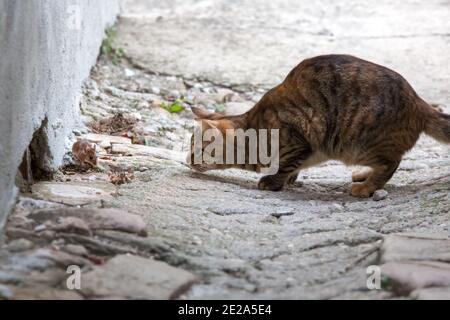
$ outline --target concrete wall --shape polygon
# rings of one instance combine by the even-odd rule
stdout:
[[[67,149],[69,137],[73,128],[79,120],[79,103],[81,82],[89,75],[90,68],[95,64],[106,26],[114,23],[119,10],[119,0],[0,0],[0,231],[13,202],[16,191],[14,183],[16,173],[24,152],[32,139],[34,133],[42,126],[43,140],[40,151],[44,156],[40,165],[44,170],[53,170],[59,166]]]

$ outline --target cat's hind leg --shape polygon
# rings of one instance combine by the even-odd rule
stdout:
[[[373,169],[366,167],[364,168],[357,169],[352,172],[352,181],[355,182],[363,182],[372,174],[373,170]]]
[[[388,182],[395,172],[399,165],[401,160],[400,159],[396,160],[383,158],[378,158],[377,163],[371,166],[373,171],[371,173],[364,182],[357,182],[352,184],[351,189],[351,195],[356,197],[365,198],[370,197],[376,190],[380,189]]]

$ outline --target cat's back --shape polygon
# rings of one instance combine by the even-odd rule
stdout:
[[[377,136],[383,133],[407,132],[411,130],[420,132],[422,124],[415,107],[418,97],[414,90],[402,76],[396,72],[380,65],[349,55],[324,55],[304,60],[294,69],[289,74],[278,90],[281,101],[286,102],[280,104],[285,112],[278,112],[283,122],[291,123],[305,133],[306,137],[309,141],[326,149],[331,154],[342,153],[346,146],[365,145]],[[412,122],[416,128],[410,128]]]
[[[398,89],[413,90],[406,80],[398,73],[386,67],[349,55],[332,54],[319,56],[303,60],[300,64],[289,73],[284,83],[287,86],[293,86],[299,88],[303,87],[312,89],[323,90],[324,95],[330,96],[337,95],[351,95],[355,98],[359,97],[376,95],[387,89],[391,90]]]

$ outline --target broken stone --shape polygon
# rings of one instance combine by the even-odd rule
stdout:
[[[67,241],[72,243],[83,244],[84,247],[88,249],[91,253],[104,256],[113,256],[113,255],[129,253],[136,254],[137,250],[133,247],[125,245],[117,244],[112,244],[111,241],[103,241],[103,239],[99,239],[92,237],[88,237],[75,234],[61,234],[61,237]],[[120,233],[123,235],[126,233]]]
[[[52,268],[42,271],[33,271],[28,275],[24,276],[23,283],[28,285],[33,284],[39,285],[40,284],[47,286],[54,287],[60,284],[69,276],[64,269],[57,268]]]
[[[32,230],[36,227],[36,223],[32,220],[22,216],[15,214],[8,219],[8,227],[25,229],[28,230]]]
[[[63,247],[62,250],[63,251],[70,254],[80,256],[87,256],[88,254],[88,253],[87,249],[83,246],[82,245],[68,244]]]
[[[14,240],[7,244],[5,248],[9,251],[12,252],[19,252],[28,250],[33,248],[34,246],[33,242],[23,238],[15,240]]]
[[[135,105],[135,109],[140,110],[144,109],[148,109],[150,107],[150,103],[148,101],[142,100],[144,101],[140,101]]]
[[[102,149],[107,149],[111,148],[111,143],[108,141],[103,141],[99,142],[99,147]]]
[[[220,103],[224,103],[230,101],[232,96],[235,94],[232,90],[224,88],[220,88],[222,89],[217,89],[217,92],[214,97],[215,102]]]
[[[82,235],[91,236],[92,232],[89,227],[89,226],[84,220],[74,217],[61,217],[55,222],[47,222],[46,225],[47,228],[54,231],[61,232],[74,233]]]
[[[33,270],[44,271],[50,268],[55,267],[66,268],[70,265],[77,265],[81,267],[92,265],[87,259],[62,252],[53,250],[45,249],[39,249],[25,254],[17,254],[12,256],[8,258],[7,264],[14,270],[21,271],[27,271]]]
[[[408,295],[413,291],[419,289],[431,287],[450,287],[450,264],[430,261],[420,261],[412,262],[390,262],[381,266],[381,274],[389,279],[389,285],[396,294],[403,295]]]
[[[13,239],[17,239],[22,238],[31,239],[35,237],[35,233],[32,231],[26,230],[21,228],[17,228],[11,227],[8,226],[8,227],[5,232],[8,238]]]
[[[127,91],[114,87],[110,86],[106,86],[104,90],[119,98],[130,100],[143,100],[152,101],[158,98],[158,96],[154,94]]]
[[[376,190],[373,195],[373,200],[376,201],[380,201],[386,199],[388,195],[388,192],[386,190],[380,189],[382,190]]]
[[[76,292],[72,290],[65,290],[50,288],[43,286],[41,287],[26,288],[18,287],[9,287],[11,294],[9,299],[22,300],[81,300],[84,298]]]
[[[425,300],[450,300],[450,287],[445,287],[443,288],[428,288],[417,290],[411,293],[410,297],[414,299]]]
[[[103,265],[94,267],[94,269],[84,275],[83,280],[82,293],[89,297],[102,297],[115,296],[130,299],[172,299],[177,297],[184,292],[193,284],[196,279],[194,275],[184,270],[173,267],[163,262],[153,260],[131,255],[120,255],[113,258]]]
[[[14,296],[14,294],[12,290],[7,286],[0,284],[0,299],[12,299]]]
[[[168,95],[170,98],[175,99],[179,99],[181,96],[180,92],[177,90],[171,90]]]
[[[38,182],[32,186],[32,192],[36,197],[47,200],[74,206],[79,205],[84,205],[98,201],[107,201],[113,199],[112,194],[115,193],[115,186],[105,182],[96,181],[94,182]]]
[[[20,254],[14,255],[9,257],[7,263],[3,264],[8,265],[16,271],[23,271],[27,272],[31,270],[35,270],[44,271],[49,268],[54,267],[54,262],[50,259],[51,255],[50,251],[41,249],[25,254]]]
[[[45,258],[52,260],[55,264],[57,266],[65,269],[69,266],[72,265],[76,265],[80,267],[80,268],[85,267],[90,267],[92,263],[88,260],[78,256],[70,254],[60,251],[50,251],[50,254]]]
[[[186,154],[182,152],[171,150],[153,147],[142,145],[136,145],[138,144],[133,145],[113,144],[112,146],[111,153],[116,154],[120,154],[138,156],[147,156],[159,158],[164,159],[172,160],[185,163]]]
[[[21,197],[20,196],[19,201],[16,205],[15,209],[15,213],[14,217],[18,217],[17,213],[21,213],[27,214],[31,211],[39,209],[53,208],[62,207],[62,205],[57,203],[42,200],[31,198]]]
[[[52,221],[56,221],[61,218],[68,217],[74,217],[83,220],[91,230],[115,230],[138,234],[142,236],[146,236],[146,224],[140,216],[117,209],[110,209],[72,208],[59,208],[61,209],[47,210],[40,210],[30,213],[29,217],[38,222]]]
[[[0,270],[0,283],[5,284],[20,284],[22,281],[22,277],[13,273],[11,273],[5,272]],[[1,299],[1,295],[0,293],[0,297]]]
[[[403,234],[386,235],[380,250],[381,255],[380,259],[382,263],[413,260],[418,261],[433,261],[450,262],[450,240],[446,234],[418,234],[407,233]]]
[[[131,139],[125,137],[119,136],[115,136],[100,134],[89,133],[89,134],[84,135],[82,138],[89,140],[91,142],[99,144],[100,146],[105,145],[105,146],[109,146],[112,144],[132,144],[132,143]]]
[[[126,77],[132,77],[136,74],[135,73],[133,70],[126,68],[125,67],[124,72]]]
[[[100,231],[96,232],[97,239],[98,239],[107,243],[115,243],[119,245],[123,248],[130,248],[125,252],[133,252],[132,249],[137,249],[137,251],[140,255],[151,256],[164,257],[165,261],[171,264],[179,264],[185,261],[179,261],[183,258],[177,256],[171,249],[169,245],[159,239],[151,238],[146,238],[138,237],[132,234],[127,234],[122,232],[114,231]]]
[[[40,232],[46,230],[46,226],[43,224],[36,226],[34,229],[35,232]]]
[[[160,88],[156,87],[157,86],[152,86],[151,89],[152,93],[157,94],[155,95],[159,95],[161,91]]]

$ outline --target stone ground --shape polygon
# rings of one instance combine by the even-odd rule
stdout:
[[[70,166],[62,170],[50,181],[37,183],[21,197],[6,229],[7,242],[0,252],[0,298],[72,298],[307,299],[336,299],[449,298],[450,278],[449,274],[450,148],[424,136],[405,158],[396,174],[386,187],[387,196],[379,201],[352,198],[347,194],[352,170],[335,161],[302,172],[296,184],[283,192],[275,193],[256,190],[259,175],[235,170],[200,174],[192,171],[183,164],[194,122],[189,110],[191,104],[230,113],[240,113],[252,106],[268,88],[282,80],[288,71],[304,58],[323,53],[350,53],[393,68],[403,74],[424,98],[450,111],[450,65],[446,54],[450,49],[450,5],[441,1],[420,2],[387,0],[364,5],[357,1],[311,2],[290,0],[265,2],[252,0],[238,2],[205,0],[161,1],[124,0],[124,11],[117,25],[118,33],[113,46],[124,49],[126,56],[115,63],[108,57],[101,57],[84,89],[81,109],[86,125],[123,113],[132,123],[122,138],[93,134],[92,126],[75,130],[74,135],[85,137],[98,144],[100,170],[77,172]],[[82,266],[82,291],[64,290],[67,265]],[[373,264],[382,266],[383,290],[367,290],[366,267]],[[116,186],[110,183],[112,173],[117,176],[121,172],[126,183]],[[166,110],[179,105],[186,109],[174,114]]]

